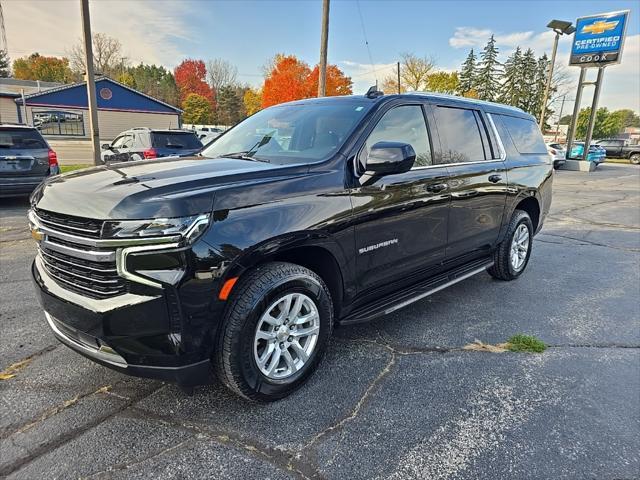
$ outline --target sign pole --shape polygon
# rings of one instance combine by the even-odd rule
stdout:
[[[571,122],[567,138],[567,147],[566,158],[571,158],[571,154],[573,143],[575,139],[575,132],[577,124],[577,120],[579,112],[584,80],[586,72],[586,68],[582,67],[580,71],[577,90],[575,100]]]
[[[588,153],[592,137],[597,110],[598,103],[600,94],[604,71],[605,67],[599,67],[597,77],[595,84],[595,89],[593,97],[590,115],[583,153],[583,160],[587,160]]]

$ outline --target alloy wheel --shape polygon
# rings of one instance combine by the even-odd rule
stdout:
[[[294,374],[304,367],[314,351],[318,338],[320,327],[320,318],[317,306],[311,298],[302,293],[290,293],[282,296],[272,303],[265,311],[258,322],[254,338],[254,359],[260,371],[268,378],[278,380],[284,379]]]
[[[517,272],[523,267],[526,260],[529,247],[530,234],[527,225],[523,223],[518,226],[512,238],[510,252],[510,259],[512,268]]]

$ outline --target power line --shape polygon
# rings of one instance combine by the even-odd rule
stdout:
[[[359,0],[356,0],[356,3],[359,16],[363,35],[371,66],[374,77],[376,80],[376,86],[377,88],[378,80],[377,75],[370,48],[367,36],[363,18],[360,6]]]

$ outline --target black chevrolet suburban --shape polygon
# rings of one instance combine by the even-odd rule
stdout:
[[[522,274],[530,257],[533,237],[540,229],[551,204],[552,164],[534,118],[514,107],[428,93],[385,95],[371,90],[367,95],[300,100],[265,109],[227,131],[196,156],[114,164],[53,177],[38,188],[31,197],[30,224],[39,249],[31,270],[48,325],[62,343],[100,364],[128,374],[176,382],[187,391],[216,377],[238,394],[253,400],[272,401],[293,392],[314,372],[326,350],[334,326],[369,320],[394,311],[484,270],[499,280],[514,280]]]

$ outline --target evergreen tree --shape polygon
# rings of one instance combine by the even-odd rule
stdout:
[[[492,101],[496,99],[499,91],[501,74],[500,69],[500,64],[497,59],[498,55],[498,50],[495,44],[495,39],[492,34],[490,39],[480,55],[481,61],[478,69],[476,89],[478,94],[478,98],[484,100]]]
[[[462,96],[475,89],[476,84],[476,80],[477,58],[472,48],[462,66],[459,76],[459,92]]]
[[[499,101],[508,105],[517,106],[520,102],[520,98],[522,94],[522,53],[520,47],[517,47],[513,54],[509,56],[504,65],[504,69],[503,82],[500,91]]]
[[[550,63],[546,54],[538,59],[537,63],[535,83],[535,90],[533,106],[534,110],[530,113],[539,118],[542,106],[548,73]],[[545,119],[549,119],[552,113],[548,107],[548,99],[547,101],[547,107],[545,113]],[[555,91],[555,89],[552,84],[550,87],[549,96]]]
[[[10,60],[7,54],[6,50],[0,49],[0,78],[6,78],[10,76]]]
[[[516,106],[531,114],[535,115],[536,95],[537,62],[533,52],[531,49],[527,49],[522,58],[522,65],[521,69],[522,75],[522,82],[523,92],[518,105]]]
[[[217,115],[218,113],[217,121],[225,125],[230,126],[234,125],[244,117],[244,104],[242,99],[244,92],[239,89],[229,85],[222,87],[219,91],[217,97]]]

